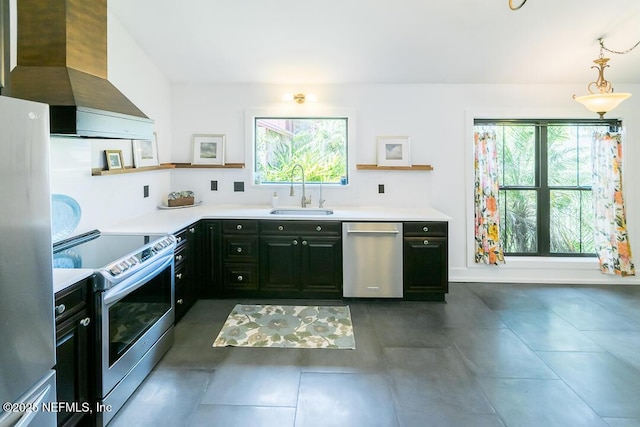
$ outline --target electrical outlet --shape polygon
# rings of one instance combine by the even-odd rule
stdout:
[[[383,184],[379,184],[378,187],[378,193],[383,194],[381,193],[385,193],[385,185]]]
[[[211,191],[217,191],[218,189],[218,181],[212,180],[210,183],[210,187]]]
[[[244,182],[234,182],[234,192],[244,192]]]
[[[143,188],[143,196],[144,198],[148,198],[149,196],[149,185],[145,185]]]

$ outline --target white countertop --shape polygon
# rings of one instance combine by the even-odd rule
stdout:
[[[53,268],[53,288],[54,294],[86,278],[92,275],[94,271],[91,269],[67,269]]]
[[[150,233],[173,233],[202,219],[251,219],[292,220],[355,221],[449,221],[450,217],[440,211],[430,208],[406,208],[354,207],[327,207],[333,210],[333,214],[303,215],[278,215],[270,214],[272,207],[260,206],[230,206],[200,205],[188,208],[172,209],[159,209],[155,212],[101,229],[105,233],[122,233],[127,234]],[[298,207],[280,206],[276,209],[302,209]]]

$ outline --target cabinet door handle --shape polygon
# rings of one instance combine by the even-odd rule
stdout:
[[[284,230],[284,226],[280,225],[279,224],[278,229],[279,231],[283,231]]]
[[[242,280],[243,282],[243,277],[242,275],[238,275],[237,277],[237,281],[241,282]]]
[[[182,241],[182,237],[177,237],[176,240],[177,243],[180,243]]]
[[[322,230],[322,227],[318,225],[316,228],[316,232],[317,230],[318,232]]]
[[[236,227],[237,230],[242,230],[243,226],[240,224],[239,223]]]
[[[182,273],[178,273],[175,275],[178,280],[181,280],[182,278]]]
[[[308,244],[306,240],[304,240],[301,242],[303,243],[301,244],[306,246]]]
[[[183,258],[183,256],[181,255],[177,255],[176,257],[176,261],[181,261]]]
[[[64,304],[60,304],[55,307],[55,310],[58,315],[62,314],[66,310],[66,306]]]
[[[183,299],[178,299],[176,302],[177,304],[182,305],[184,303]]]
[[[238,252],[236,253],[242,253],[242,247],[237,247],[236,251]]]
[[[293,240],[292,244],[295,246],[296,245],[298,245],[298,241],[297,240]]]
[[[91,322],[91,319],[89,317],[83,318],[85,319],[80,320],[80,324],[84,327],[88,327]]]
[[[195,234],[195,228],[191,227],[193,228],[189,228],[189,232],[193,234],[194,232]]]
[[[430,229],[426,226],[424,226],[423,229],[424,232],[428,232],[429,230]]]
[[[429,243],[429,241],[428,240],[424,240],[423,243],[424,245],[428,245]]]

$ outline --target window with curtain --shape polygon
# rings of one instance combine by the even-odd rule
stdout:
[[[621,123],[616,120],[586,121],[570,120],[486,120],[476,119],[474,125],[475,134],[492,134],[491,143],[495,144],[498,189],[499,239],[505,256],[595,256],[594,228],[595,224],[592,187],[593,175],[592,142],[594,133],[606,133],[619,128]]]

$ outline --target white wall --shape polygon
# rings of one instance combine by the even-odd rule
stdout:
[[[602,275],[593,261],[508,260],[507,266],[477,266],[473,263],[470,248],[473,230],[472,197],[472,125],[474,117],[548,117],[593,118],[593,114],[570,98],[574,93],[583,94],[584,85],[343,85],[296,87],[273,85],[215,85],[173,84],[173,161],[190,162],[193,133],[226,134],[226,162],[247,162],[247,170],[177,170],[172,173],[172,190],[194,190],[198,198],[209,203],[268,204],[274,188],[258,188],[251,185],[250,159],[247,155],[244,115],[246,110],[260,108],[295,108],[312,110],[326,108],[350,109],[356,112],[356,140],[349,149],[356,163],[376,163],[376,135],[407,135],[411,137],[412,160],[414,164],[432,164],[435,170],[428,172],[384,172],[351,170],[349,187],[325,188],[325,206],[401,206],[410,207],[431,206],[451,216],[450,229],[450,278],[454,281],[474,281],[574,283],[601,282],[640,283],[636,278],[620,279]],[[626,130],[625,165],[636,164],[640,159],[640,152],[635,141],[640,141],[640,99],[633,97],[608,116],[624,118]],[[640,224],[633,218],[640,218],[640,192],[632,183],[638,182],[640,171],[625,167],[626,202],[631,241],[634,252],[640,257]],[[285,106],[280,100],[282,93],[299,91],[317,94],[319,103]],[[288,188],[279,187],[280,204],[296,204],[288,195]],[[233,192],[233,181],[245,181],[244,193]],[[218,180],[218,191],[210,191],[210,180]],[[378,184],[385,184],[386,194],[377,194]],[[640,92],[640,85],[623,88],[631,92]],[[313,193],[314,205],[318,194]]]

